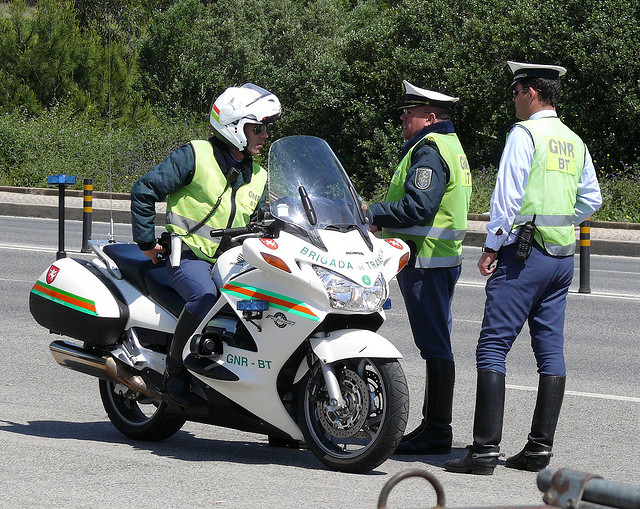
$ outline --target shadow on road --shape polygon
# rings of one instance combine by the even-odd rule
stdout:
[[[309,450],[300,450],[270,446],[266,443],[242,441],[219,440],[197,437],[188,431],[180,431],[164,442],[148,442],[131,440],[120,433],[108,421],[98,422],[73,422],[38,420],[23,424],[0,419],[0,431],[36,437],[65,440],[82,440],[114,444],[126,444],[138,450],[147,451],[158,456],[188,461],[214,461],[253,465],[282,465],[317,470],[321,469],[328,470]],[[374,471],[367,475],[383,474],[386,472]],[[256,438],[264,436],[256,434]]]
[[[405,462],[412,463],[418,460],[426,464],[438,467],[444,468],[444,464],[447,460],[462,458],[466,453],[467,449],[460,447],[453,447],[450,454],[433,455],[419,454],[400,455],[396,454],[392,456],[393,459],[400,462]]]

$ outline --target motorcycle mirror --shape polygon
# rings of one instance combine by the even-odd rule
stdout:
[[[314,209],[308,194],[304,186],[300,186],[298,189],[305,211],[308,220],[311,225],[317,225],[317,216]]]

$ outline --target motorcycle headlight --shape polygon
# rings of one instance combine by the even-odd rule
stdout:
[[[368,312],[373,312],[380,311],[387,298],[387,285],[382,275],[379,275],[374,284],[370,287],[364,287],[328,269],[314,265],[313,268],[325,287],[331,306],[336,309],[349,311]]]

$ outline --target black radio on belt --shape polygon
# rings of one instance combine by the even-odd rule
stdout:
[[[165,249],[163,256],[167,256],[168,257],[171,251],[171,233],[167,231],[163,231],[165,232],[162,232],[160,238],[156,239],[156,242]]]
[[[535,223],[536,215],[534,215],[532,220],[525,223],[519,230],[514,259],[521,262],[527,260],[530,254],[535,232]]]

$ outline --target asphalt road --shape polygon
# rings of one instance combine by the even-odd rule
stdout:
[[[57,366],[47,347],[53,338],[30,317],[27,296],[36,277],[54,260],[58,249],[56,221],[0,216],[0,327],[3,350],[0,359],[0,507],[101,507],[120,508],[155,507],[213,507],[353,508],[376,507],[379,492],[390,476],[407,468],[424,468],[434,474],[443,485],[448,507],[542,504],[542,494],[535,485],[536,474],[510,470],[500,464],[491,477],[446,473],[441,466],[449,456],[393,457],[375,471],[362,476],[328,471],[310,452],[270,448],[263,436],[188,422],[173,438],[161,443],[140,443],[129,440],[112,427],[101,405],[96,379]],[[577,293],[578,271],[568,301],[566,330],[567,392],[557,431],[552,468],[566,467],[598,474],[609,480],[640,486],[640,396],[638,343],[640,338],[637,322],[640,311],[640,263],[637,258],[592,256],[591,295]],[[454,303],[453,337],[457,368],[457,381],[454,405],[454,456],[461,456],[471,437],[475,391],[475,346],[483,313],[484,281],[474,266],[480,249],[468,248]],[[524,446],[534,404],[537,376],[526,327],[508,358],[506,413],[502,447],[509,456]],[[380,333],[391,339],[405,356],[402,362],[411,390],[410,429],[419,421],[425,364],[416,356],[401,299],[396,284],[392,286],[393,306]],[[410,479],[395,487],[389,499],[389,507],[427,507],[435,505],[435,494],[423,479]],[[81,223],[67,222],[67,251],[70,256],[80,256]],[[130,240],[129,226],[116,224],[115,240]],[[95,223],[93,238],[107,238],[108,224]]]

